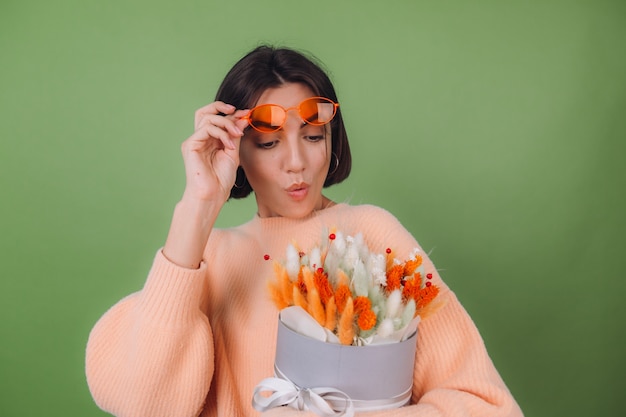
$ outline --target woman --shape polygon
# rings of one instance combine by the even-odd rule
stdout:
[[[165,246],[157,253],[143,289],[120,301],[100,319],[91,333],[87,351],[86,370],[90,388],[98,406],[118,416],[243,416],[259,414],[250,405],[255,385],[273,373],[277,326],[277,310],[266,291],[267,278],[273,276],[271,258],[280,258],[290,242],[297,241],[301,248],[310,248],[318,242],[323,229],[336,226],[348,234],[362,233],[371,250],[380,253],[393,244],[399,258],[407,256],[419,245],[391,214],[374,206],[352,206],[331,201],[321,193],[324,187],[343,181],[350,173],[350,151],[334,87],[320,67],[296,51],[263,46],[254,50],[239,61],[226,76],[214,102],[195,112],[195,131],[182,145],[187,184],[180,202],[176,206]],[[431,273],[445,305],[420,323],[411,405],[378,413],[384,415],[518,416],[522,413],[491,362],[477,329],[454,295],[441,280],[431,262],[425,258],[426,272]],[[251,221],[231,229],[214,229],[215,219],[229,197],[241,198],[253,191],[259,211]],[[264,415],[294,415],[293,408],[278,407]]]

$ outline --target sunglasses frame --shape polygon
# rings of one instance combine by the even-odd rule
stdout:
[[[281,105],[269,103],[258,105],[251,109],[247,115],[241,118],[248,121],[248,125],[257,131],[263,133],[271,133],[280,130],[284,125],[287,119],[287,113],[292,110],[297,110],[298,114],[305,123],[315,126],[322,126],[331,122],[336,115],[339,104],[328,98],[319,96],[311,97],[305,99],[296,106],[285,108]],[[281,124],[274,129],[270,130],[263,130],[255,126],[254,125],[250,116],[254,111],[265,106],[275,106],[282,109],[284,112],[284,119]],[[329,104],[333,104],[333,113],[328,121],[321,123],[314,123],[309,121],[304,118],[301,112],[301,106],[306,102],[310,100],[320,100],[320,99]]]

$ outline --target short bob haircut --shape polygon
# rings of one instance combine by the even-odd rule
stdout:
[[[303,84],[310,88],[315,95],[329,98],[337,103],[338,101],[334,88],[327,74],[312,58],[294,50],[286,48],[276,48],[271,46],[263,45],[254,49],[238,61],[227,74],[216,94],[216,99],[232,105],[239,109],[248,109],[254,107],[265,90],[278,87],[286,83],[298,83]],[[331,162],[324,186],[325,187],[342,182],[349,176],[351,169],[351,155],[340,107],[331,123],[331,139],[332,147]],[[253,191],[242,168],[238,167],[235,184],[230,193],[230,198],[243,198],[247,196]]]

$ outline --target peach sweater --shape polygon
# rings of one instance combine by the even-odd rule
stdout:
[[[119,417],[198,416],[259,416],[250,404],[254,387],[264,378],[273,376],[278,311],[269,298],[266,283],[273,275],[272,262],[264,260],[264,254],[278,260],[284,259],[287,244],[295,240],[304,251],[320,242],[324,228],[336,227],[348,235],[362,232],[370,250],[382,253],[388,247],[394,248],[399,259],[406,259],[418,244],[394,217],[385,210],[370,205],[354,206],[339,204],[298,220],[283,218],[256,218],[236,228],[213,230],[207,245],[203,262],[198,270],[184,269],[169,262],[159,251],[142,290],[121,300],[100,319],[91,332],[86,353],[86,374],[91,393],[101,408]],[[421,322],[418,337],[411,405],[370,415],[401,416],[480,416],[517,417],[523,414],[491,362],[476,327],[453,293],[442,281],[429,259],[425,259],[426,270],[434,275],[433,281],[441,288],[440,297],[446,300],[445,306]],[[286,407],[280,407],[266,412],[263,416],[286,415],[312,415]]]

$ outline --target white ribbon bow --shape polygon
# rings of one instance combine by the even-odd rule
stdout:
[[[354,407],[352,401],[347,394],[336,389],[327,387],[315,388],[300,388],[288,380],[279,378],[266,378],[259,383],[255,388],[252,402],[253,407],[258,411],[263,412],[275,407],[288,405],[299,410],[309,410],[317,414],[322,417],[354,417]],[[268,398],[261,394],[263,392],[273,392]]]

